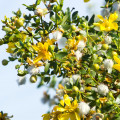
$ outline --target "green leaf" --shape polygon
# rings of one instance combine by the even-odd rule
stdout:
[[[55,46],[54,45],[50,45],[48,48],[48,52],[49,50],[52,54],[55,48]]]
[[[67,15],[69,22],[70,20],[71,16],[70,18],[71,14],[69,6],[66,10],[65,14]]]
[[[51,82],[50,83],[50,87],[54,88],[56,83],[56,76],[53,76]]]
[[[63,24],[67,21],[68,17],[66,14],[63,18],[63,20],[61,24],[61,25],[65,25]]]
[[[16,75],[20,76],[24,76],[29,72],[27,71],[18,70],[18,74]]]
[[[60,24],[61,20],[60,15],[57,15],[56,13],[55,18],[55,22],[57,22],[57,24]]]
[[[44,70],[46,74],[49,70],[50,63],[46,63]]]
[[[20,9],[16,12],[13,11],[12,13],[16,15],[16,16],[20,18],[22,14]]]
[[[91,101],[95,100],[94,96],[87,96],[85,97]]]
[[[9,41],[12,41],[14,39],[15,35],[16,34],[13,34],[9,37]]]
[[[25,4],[21,4],[24,6],[26,6],[26,10],[27,9],[30,11],[34,11],[35,9],[35,5],[31,5],[29,6]]]
[[[21,47],[20,43],[18,42],[14,44],[16,45],[15,46],[20,49]]]
[[[62,57],[64,57],[69,53],[65,52],[58,52],[56,55],[56,59],[60,60],[64,58]]]
[[[95,22],[94,21],[95,15],[93,15],[90,19],[88,24],[91,25]]]
[[[93,86],[97,84],[90,78],[89,78],[84,81],[86,82],[84,83],[89,84]]]
[[[86,70],[85,69],[81,69],[80,72],[81,74],[85,75],[86,74]]]
[[[11,28],[7,27],[2,27],[2,30],[6,32],[11,32],[13,30]]]
[[[64,25],[61,25],[64,30],[66,30],[70,29],[71,26],[67,24],[62,24]]]
[[[53,12],[51,10],[50,15],[50,19],[53,21],[55,21],[55,16]]]
[[[19,41],[20,44],[23,48],[24,44],[20,39]]]
[[[114,120],[120,120],[120,113],[116,113],[118,114],[115,114],[115,116]]]
[[[10,61],[15,61],[16,59],[17,58],[9,57],[8,57]]]
[[[64,0],[59,0],[60,5],[63,6],[63,4]]]
[[[43,84],[44,86],[44,77],[41,77],[41,80],[37,87],[40,88]]]
[[[115,120],[120,120],[120,115],[119,117]]]
[[[90,16],[86,16],[85,18],[88,22],[89,17]]]
[[[49,22],[48,24],[45,20],[43,23],[43,24],[45,28],[45,30],[48,30],[49,26]]]
[[[92,76],[93,77],[95,77],[96,73],[95,71],[91,70],[90,73]]]
[[[50,79],[50,77],[46,77],[44,78],[44,82],[45,82],[49,83]]]
[[[36,3],[36,5],[39,5],[41,2],[41,0],[37,0]]]
[[[48,31],[50,31],[53,27],[54,26],[52,22],[50,22],[49,25]]]
[[[75,11],[72,15],[72,19],[73,21],[76,20],[76,19],[78,15],[78,11]]]

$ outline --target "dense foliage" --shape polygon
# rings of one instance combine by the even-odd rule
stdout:
[[[65,11],[63,10],[64,0],[36,0],[36,4],[28,5],[23,4],[30,13],[29,15],[24,14],[23,15],[19,8],[18,12],[14,12],[14,16],[10,18],[5,17],[2,21],[3,24],[2,29],[6,33],[4,37],[0,41],[0,45],[8,44],[8,48],[5,51],[11,54],[7,61],[5,58],[2,62],[3,65],[7,65],[11,61],[17,60],[19,64],[15,65],[15,69],[17,70],[19,78],[18,79],[18,84],[21,85],[25,84],[26,80],[26,75],[30,73],[30,82],[35,83],[38,78],[41,78],[38,87],[48,84],[48,89],[52,88],[56,91],[56,95],[51,99],[50,95],[45,91],[44,96],[43,103],[50,102],[50,106],[54,104],[53,110],[42,116],[44,120],[82,120],[80,119],[89,120],[119,120],[120,118],[120,61],[120,30],[119,11],[113,11],[113,7],[115,3],[119,4],[119,0],[105,0],[105,6],[102,6],[103,9],[107,9],[109,12],[109,16],[108,14],[104,17],[100,15],[97,15],[98,19],[99,20],[95,21],[95,14],[90,18],[87,16],[80,17],[77,10],[68,8],[67,7]],[[0,120],[8,120],[11,118],[1,112],[0,115]],[[39,7],[40,4],[42,4],[43,8]],[[89,2],[89,0],[84,0],[84,2]],[[41,71],[42,68],[45,71]]]

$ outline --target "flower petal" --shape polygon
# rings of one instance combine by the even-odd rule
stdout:
[[[59,114],[58,116],[58,120],[69,120],[70,116],[70,113],[62,113],[64,114]],[[71,118],[71,120],[72,120],[72,119]]]
[[[110,14],[109,18],[110,23],[111,22],[115,21],[118,17],[118,14],[116,12],[112,14]]]
[[[76,120],[81,120],[80,115],[76,112],[75,111],[75,116]]]
[[[104,19],[101,15],[97,15],[98,18],[102,21],[104,21]]]
[[[116,62],[119,64],[120,64],[120,59],[116,56],[113,57],[115,61]]]
[[[35,51],[38,51],[40,49],[35,45],[32,46]]]
[[[66,111],[66,109],[62,107],[56,106],[54,107],[54,111],[57,111],[62,112]]]
[[[40,61],[42,58],[43,57],[39,56],[37,57],[33,60],[33,62],[34,64]]]
[[[71,106],[71,102],[69,101],[71,101],[68,95],[66,93],[64,96],[64,101],[67,106]]]
[[[119,71],[120,73],[120,65],[119,64],[115,64],[114,66],[113,64],[113,68]]]
[[[72,103],[72,107],[77,108],[78,106],[77,100],[74,100]]]
[[[61,100],[60,103],[63,107],[64,105],[64,100]]]
[[[118,24],[114,22],[115,23],[112,23],[111,27],[113,28],[111,29],[118,30]]]

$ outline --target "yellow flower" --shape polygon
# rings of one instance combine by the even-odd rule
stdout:
[[[77,49],[78,40],[77,43],[74,37],[73,39],[68,39],[67,45],[68,44],[66,47],[68,49],[78,50]]]
[[[112,30],[115,29],[113,30],[118,30],[118,24],[115,22],[114,21],[118,18],[118,14],[115,12],[116,13],[111,13],[108,19],[105,17],[105,19],[100,15],[98,15],[98,18],[101,20],[97,23],[94,23],[94,25],[99,26],[101,31],[107,31],[107,32]]]
[[[112,83],[112,79],[110,77],[106,77],[108,78],[105,78],[105,81],[109,83]]]
[[[49,45],[53,45],[53,42],[54,44],[56,40],[54,39],[49,40],[51,39],[47,39],[47,41],[46,41]]]
[[[38,62],[34,63],[33,62],[28,56],[26,61],[30,66],[34,65],[32,66],[38,67],[43,66],[43,63],[42,62]]]
[[[16,47],[15,47],[14,43],[10,42],[8,44],[8,49],[7,47],[6,52],[11,53],[13,53]]]
[[[100,102],[103,103],[104,103],[108,100],[107,97],[102,97],[104,98],[99,98]]]
[[[89,2],[91,0],[84,0],[84,2]]]
[[[32,46],[34,50],[38,52],[38,55],[33,61],[34,64],[41,60],[41,59],[44,60],[50,60],[52,55],[51,54],[48,50],[49,45],[46,41],[43,45],[40,41],[37,45],[34,45]]]
[[[115,69],[119,71],[120,73],[120,59],[116,56],[113,57],[114,59],[118,64],[114,64],[113,67]]]
[[[43,120],[51,120],[49,119],[51,116],[52,120],[80,120],[80,117],[78,111],[78,105],[77,100],[74,100],[72,103],[68,95],[66,93],[64,96],[64,100],[61,100],[60,103],[61,106],[56,106],[53,108],[53,112],[48,115],[49,114],[44,114],[43,116]]]

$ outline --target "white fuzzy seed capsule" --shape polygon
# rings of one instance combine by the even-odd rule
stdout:
[[[63,85],[70,85],[70,78],[67,77],[62,79],[64,80],[62,81]]]
[[[87,44],[83,41],[85,40],[80,40],[80,41],[77,46],[78,50],[81,50],[79,51],[83,50],[86,45]]]
[[[114,63],[113,63],[112,59],[106,59],[103,61],[104,67],[104,68],[108,70],[108,73],[111,73],[112,72],[112,68]]]
[[[43,9],[39,8],[36,8],[36,10],[34,12],[35,15],[42,16],[43,14]]]
[[[76,75],[72,75],[73,83],[74,83],[78,80],[80,83],[81,77],[79,74],[74,74]]]
[[[26,77],[24,76],[19,76],[17,80],[18,85],[22,85],[26,83]]]
[[[27,69],[30,74],[30,75],[34,75],[38,74],[40,70],[39,69],[38,67],[30,66],[29,65],[28,69]]]
[[[102,44],[98,44],[97,46],[97,50],[100,50],[102,46]]]
[[[46,8],[44,9],[40,8],[36,8],[34,12],[35,15],[41,16],[45,16],[47,14],[48,10]]]
[[[105,39],[104,39],[106,44],[110,44],[112,42],[112,38],[110,36],[106,36]]]
[[[57,40],[57,41],[61,39],[62,37],[62,33],[61,32],[56,30],[57,31],[55,31],[51,34],[53,34],[53,39]]]
[[[89,105],[88,104],[84,102],[80,102],[78,105],[80,115],[87,115],[89,113],[90,109]]]
[[[82,54],[78,49],[75,53],[77,60],[80,60],[82,58]]]
[[[97,90],[98,88],[98,93],[104,96],[106,96],[109,91],[108,86],[104,85],[105,84],[100,84],[99,86],[98,84]]]

